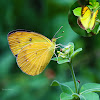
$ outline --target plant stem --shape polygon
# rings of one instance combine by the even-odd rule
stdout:
[[[76,93],[78,93],[77,87],[75,74],[74,71],[72,64],[72,62],[67,63],[69,64],[72,75],[74,81],[75,89]]]

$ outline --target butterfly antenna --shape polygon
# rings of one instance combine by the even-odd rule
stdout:
[[[57,31],[53,37],[54,39],[56,35],[59,31],[60,31],[63,26],[61,26],[58,31]]]
[[[59,37],[55,39],[58,39],[64,37],[62,36]]]
[[[56,38],[56,40],[63,37],[64,36],[59,36],[61,37]],[[61,32],[64,33],[64,31]]]

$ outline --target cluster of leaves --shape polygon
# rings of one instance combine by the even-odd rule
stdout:
[[[98,34],[100,31],[100,11],[99,11],[96,18],[95,28],[93,30],[87,29],[87,31],[86,29],[87,33],[93,32],[94,34]],[[89,9],[93,12],[95,12],[100,9],[100,5],[98,1],[97,3],[96,0],[89,0],[89,5],[86,6],[90,8]],[[81,14],[82,7],[78,7],[73,10],[74,15],[78,17],[82,15]]]
[[[81,86],[81,88],[79,88],[79,82],[76,82],[77,87],[78,91],[76,94],[75,90],[74,83],[73,81],[69,82],[61,83],[55,80],[54,80],[51,85],[52,86],[60,86],[62,90],[62,93],[60,95],[60,100],[99,100],[99,95],[96,93],[94,92],[100,92],[100,84],[94,83],[87,83]],[[58,58],[52,58],[52,60],[57,61],[58,64],[67,63],[71,63],[72,58],[81,51],[82,51],[82,48],[80,48],[74,51],[74,44],[71,42],[67,44],[68,45],[64,47],[61,51],[57,51],[58,53]]]
[[[96,93],[94,92],[100,92],[100,84],[94,83],[87,83],[81,86],[81,88],[79,88],[79,84],[77,81],[77,86],[79,91],[77,92],[79,93],[75,93],[74,82],[73,81],[69,82],[61,83],[55,80],[54,80],[51,85],[52,86],[60,86],[60,87],[62,91],[62,93],[60,95],[60,100],[99,100],[99,95]]]
[[[62,51],[57,51],[58,55],[58,57],[51,58],[53,59],[51,60],[57,61],[58,64],[62,64],[67,62],[71,62],[72,58],[76,55],[81,51],[82,51],[82,48],[80,48],[76,50],[74,50],[74,44],[71,42],[70,42],[62,49],[60,50]]]

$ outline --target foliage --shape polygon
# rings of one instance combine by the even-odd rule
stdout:
[[[67,62],[71,62],[72,58],[77,55],[81,50],[82,52],[82,48],[78,48],[78,49],[74,51],[74,44],[71,42],[70,42],[62,49],[61,53],[60,51],[56,51],[58,52],[58,57],[51,58],[53,59],[51,60],[57,61],[58,64],[62,64]]]
[[[89,7],[90,10],[94,12],[92,14],[98,10],[99,11],[100,6],[99,2],[96,2],[96,0],[89,0],[89,5],[87,5],[85,6]],[[93,30],[88,29],[86,30],[88,34],[89,33],[93,32],[94,34],[98,34],[99,32],[100,22],[97,20],[100,20],[100,18],[98,16],[100,16],[100,13],[99,15],[100,12],[99,12],[97,16],[96,21],[97,19],[96,24],[96,25]],[[78,7],[74,9],[73,12],[75,16],[80,17],[81,16],[82,8],[83,7]]]
[[[100,92],[100,84],[92,83],[87,83],[83,85],[82,86],[80,89],[78,95],[76,92],[75,94],[74,82],[72,81],[73,82],[60,83],[54,80],[51,85],[52,86],[60,86],[62,90],[62,93],[60,95],[61,100],[73,100],[71,99],[79,100],[77,99],[84,100],[99,100],[99,95],[93,92]],[[77,81],[77,86],[79,90],[79,84]]]
[[[77,77],[80,81],[80,86],[85,83],[90,82],[96,83],[100,83],[100,52],[99,54],[100,48],[100,26],[98,29],[98,35],[88,38],[82,37],[75,33],[71,28],[68,22],[68,16],[70,13],[69,11],[72,5],[76,1],[72,0],[0,0],[0,99],[3,100],[13,100],[11,99],[18,100],[46,100],[44,99],[51,100],[58,100],[60,99],[59,95],[61,91],[60,92],[59,87],[49,87],[50,83],[54,80],[58,80],[61,82],[70,81],[71,77],[69,72],[69,68],[66,63],[64,64],[58,64],[52,61],[48,65],[43,73],[37,76],[31,77],[33,76],[28,76],[24,73],[22,73],[15,62],[15,59],[12,54],[8,46],[7,40],[7,36],[8,32],[9,32],[16,29],[24,29],[34,31],[42,34],[48,37],[48,38],[52,38],[53,37],[55,32],[59,29],[60,26],[64,26],[63,29],[65,32],[62,34],[57,35],[63,36],[62,38],[57,40],[57,44],[61,43],[65,45],[70,41],[74,42],[75,46],[75,49],[79,48],[83,48],[83,50],[77,57],[73,58],[73,64]],[[75,18],[72,18],[72,16],[70,16],[72,19],[70,24],[75,25],[71,22],[75,22]],[[84,31],[80,30],[79,32],[81,33]],[[76,28],[74,29],[78,30],[80,29]],[[61,94],[65,96],[67,96],[65,94]],[[52,70],[52,74],[51,72],[50,70]],[[49,77],[52,76],[52,78]],[[49,74],[46,73],[48,72]]]
[[[75,51],[74,50],[74,44],[72,43],[67,43],[69,44],[62,49],[61,48],[61,53],[59,50],[58,55],[58,59],[56,58],[57,59],[53,58],[52,60],[57,61],[58,64],[67,63],[69,64],[72,74],[73,79],[74,81],[63,83],[59,83],[58,81],[54,80],[51,85],[52,86],[60,86],[62,90],[62,92],[60,96],[60,100],[74,100],[72,99],[77,100],[99,100],[99,95],[93,92],[100,92],[100,84],[94,83],[89,83],[83,84],[79,89],[79,82],[77,82],[75,76],[72,64],[72,58],[76,56],[76,54],[80,52],[81,51],[83,50],[80,48]],[[59,58],[60,56],[60,60]]]

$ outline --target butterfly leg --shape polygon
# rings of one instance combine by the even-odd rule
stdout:
[[[55,52],[54,51],[54,55],[55,55],[57,59],[57,64],[58,62],[58,58]]]
[[[67,45],[63,45],[59,43],[60,44],[55,45],[58,46],[66,47],[65,46]]]

